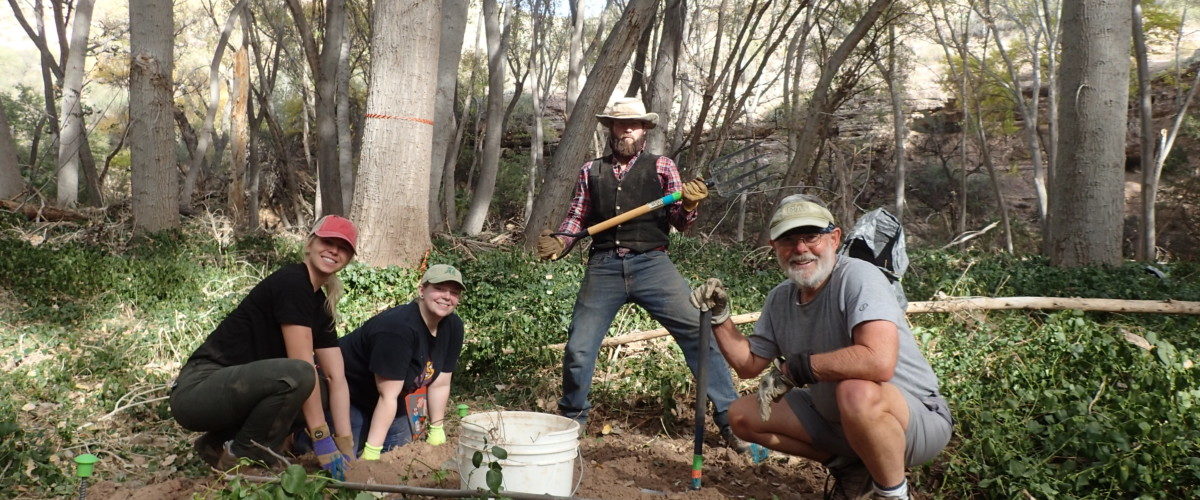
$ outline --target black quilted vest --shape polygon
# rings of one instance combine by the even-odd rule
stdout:
[[[592,207],[585,226],[591,226],[665,196],[658,177],[656,164],[659,156],[643,152],[620,182],[613,176],[613,159],[611,155],[595,160],[589,172],[589,184]],[[640,216],[594,236],[592,250],[605,250],[624,246],[636,252],[643,252],[667,245],[669,228],[666,210],[660,209]]]

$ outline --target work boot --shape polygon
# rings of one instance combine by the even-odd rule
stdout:
[[[749,445],[735,435],[730,426],[726,425],[720,428],[720,434],[723,439],[726,446],[737,453],[745,453],[749,450]]]
[[[579,439],[583,439],[587,437],[587,425],[588,421],[586,417],[575,417],[573,420],[579,424],[578,431],[577,429]]]
[[[861,500],[871,498],[874,490],[871,476],[863,463],[856,458],[843,457],[839,456],[825,463],[829,474],[826,480],[824,496],[825,500]]]

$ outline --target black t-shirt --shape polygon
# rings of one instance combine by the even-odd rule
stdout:
[[[374,316],[353,332],[340,339],[346,375],[352,404],[365,413],[373,411],[379,396],[374,376],[405,382],[396,415],[406,414],[403,397],[419,388],[431,384],[440,373],[453,372],[456,368],[464,337],[463,321],[454,312],[442,319],[437,328],[437,336],[431,335],[421,316],[418,304],[414,302],[391,308]]]
[[[233,311],[225,318],[188,360],[207,360],[223,366],[234,366],[260,360],[287,357],[281,326],[286,323],[312,328],[313,349],[338,347],[337,337],[332,318],[325,307],[326,294],[321,290],[314,291],[305,264],[299,263],[282,267],[257,284]]]

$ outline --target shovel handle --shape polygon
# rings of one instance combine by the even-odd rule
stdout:
[[[572,238],[571,242],[558,254],[551,258],[551,260],[558,260],[570,252],[579,240],[584,237],[594,235],[652,211],[679,201],[682,197],[682,192],[675,192],[623,213],[589,227],[577,233],[557,232],[550,234],[554,236],[566,236]]]

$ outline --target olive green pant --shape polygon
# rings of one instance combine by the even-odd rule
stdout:
[[[316,383],[316,373],[312,364],[301,360],[285,358],[275,358],[228,367],[205,361],[192,361],[183,367],[170,396],[170,408],[173,416],[182,427],[194,431],[209,432],[223,441],[232,439],[231,451],[238,456],[261,458],[265,452],[257,444],[277,451],[299,415],[303,403],[311,394]]]

